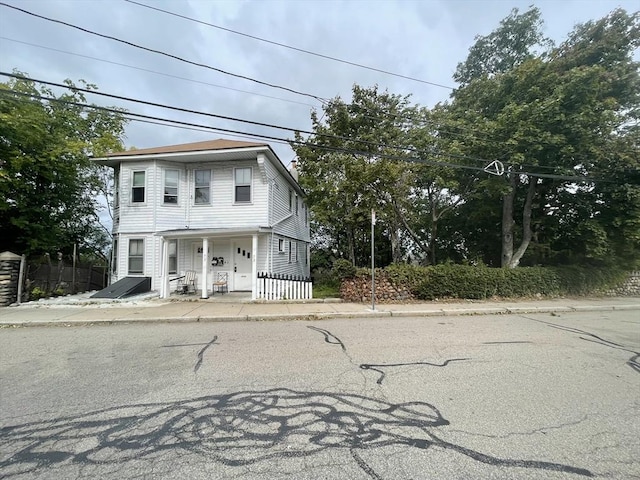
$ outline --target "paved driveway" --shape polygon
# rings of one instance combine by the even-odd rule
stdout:
[[[247,322],[0,329],[0,478],[85,478],[402,479],[519,479],[640,478],[640,320],[636,311],[557,314],[331,320],[312,322]]]

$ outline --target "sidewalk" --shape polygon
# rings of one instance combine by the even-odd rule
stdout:
[[[145,297],[141,299],[131,298],[119,303],[91,303],[87,304],[33,303],[10,307],[0,307],[0,327],[105,324],[140,322],[150,323],[185,322],[255,321],[274,320],[313,320],[335,318],[398,317],[423,316],[505,314],[514,313],[536,313],[625,310],[640,310],[640,297],[571,298],[532,300],[431,302],[403,304],[379,304],[373,312],[370,305],[329,301],[252,303],[227,297],[222,303],[195,299],[187,300],[163,300]]]

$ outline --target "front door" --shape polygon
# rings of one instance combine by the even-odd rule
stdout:
[[[251,239],[239,239],[233,242],[234,254],[234,280],[233,289],[239,291],[251,291],[252,287],[252,255],[251,248],[252,244]]]

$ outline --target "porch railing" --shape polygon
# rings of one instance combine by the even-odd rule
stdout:
[[[313,294],[312,289],[312,283],[311,279],[300,276],[273,274],[265,272],[259,272],[257,282],[257,298],[269,300],[300,300],[311,299]]]

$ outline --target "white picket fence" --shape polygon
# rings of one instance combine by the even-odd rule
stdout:
[[[313,294],[312,289],[312,282],[309,278],[263,273],[259,273],[257,281],[257,298],[268,300],[302,300],[311,299]]]

